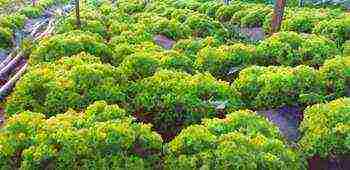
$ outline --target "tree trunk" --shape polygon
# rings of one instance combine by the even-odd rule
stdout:
[[[76,10],[76,24],[78,29],[81,29],[81,25],[80,14],[80,7],[79,0],[75,0]]]
[[[224,0],[224,4],[227,5],[229,5],[230,4],[230,0]]]
[[[286,0],[276,0],[275,7],[274,6],[274,10],[271,26],[271,30],[270,34],[272,35],[273,33],[278,32],[281,26],[282,21],[283,19],[284,11],[286,3]]]

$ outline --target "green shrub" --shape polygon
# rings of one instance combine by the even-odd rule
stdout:
[[[143,120],[152,123],[157,131],[168,138],[175,134],[185,126],[199,121],[205,117],[211,117],[226,113],[228,111],[233,110],[239,107],[241,103],[235,96],[235,92],[231,90],[228,84],[223,82],[217,81],[211,76],[207,74],[197,74],[192,76],[188,74],[181,72],[163,70],[158,72],[154,76],[141,80],[129,88],[129,96],[132,100],[130,108],[139,120]]]
[[[144,24],[134,24],[135,28],[133,28],[129,30],[121,32],[120,35],[114,36],[111,39],[110,44],[112,44],[114,46],[118,46],[118,44],[121,44],[126,43],[130,45],[135,45],[143,43],[152,41],[153,37],[153,35],[147,31]]]
[[[228,12],[227,10],[223,9],[220,10],[223,12],[218,12],[219,9],[224,6],[223,4],[215,2],[216,1],[207,1],[209,2],[205,2],[201,3],[201,6],[199,6],[198,11],[199,12],[213,18],[220,15],[222,16],[227,14],[226,11]],[[219,18],[218,16],[217,18]],[[224,15],[221,15],[222,14]]]
[[[25,24],[26,16],[25,16],[21,14],[16,13],[14,14],[3,16],[0,17],[0,26],[3,27],[7,27],[13,30],[16,29],[21,29]]]
[[[191,31],[189,27],[185,24],[181,23],[180,22],[173,19],[171,20],[169,20],[165,18],[159,17],[151,20],[155,20],[145,29],[150,31],[147,31],[153,34],[161,34],[166,36],[170,38],[175,40],[183,38],[186,38],[191,35]]]
[[[58,169],[109,169],[113,168],[122,169],[151,169],[156,166],[160,159],[160,154],[162,146],[162,140],[159,135],[151,131],[151,126],[139,123],[134,123],[127,115],[125,111],[121,109],[116,105],[107,105],[106,102],[97,102],[88,107],[86,112],[82,114],[73,111],[69,111],[64,114],[59,114],[49,119],[45,119],[43,114],[28,112],[24,112],[10,117],[6,124],[0,131],[0,166],[6,169],[45,169],[49,168]]]
[[[129,44],[125,43],[122,43],[118,44],[111,44],[110,46],[113,51],[113,55],[112,57],[111,64],[114,66],[119,66],[122,61],[128,56],[134,53],[135,51],[135,49]]]
[[[240,3],[235,3],[231,5],[224,5],[219,7],[221,8],[218,8],[215,15],[217,19],[221,22],[227,22],[231,21],[231,20],[235,13],[239,11],[243,8],[244,8],[244,5]]]
[[[268,7],[262,6],[255,6],[253,7],[249,7],[249,10],[245,11],[247,12],[246,15],[243,15],[240,21],[241,26],[244,27],[261,27],[266,19],[267,15],[268,17],[271,12],[272,14],[272,9]]]
[[[300,129],[303,135],[300,141],[299,140],[300,149],[306,156],[310,157],[314,156],[329,157],[335,157],[338,155],[350,155],[350,98],[342,98],[323,104],[318,104],[307,108],[304,113],[304,119],[301,124]]]
[[[213,37],[207,37],[204,39],[197,39],[193,38],[189,39],[182,39],[176,42],[176,43],[173,48],[174,49],[180,51],[180,52],[185,54],[190,57],[193,61],[196,59],[197,55],[198,52],[205,47],[209,47],[213,46],[216,47],[220,45],[221,44],[219,40],[218,40]]]
[[[196,37],[203,38],[210,36],[216,37],[220,37],[225,31],[222,25],[218,22],[217,22],[206,16],[198,13],[194,13],[189,16],[188,17],[184,24],[188,26],[192,31],[192,36]]]
[[[320,68],[319,74],[321,75],[323,83],[324,84],[326,85],[327,93],[330,97],[334,99],[338,97],[341,97],[345,95],[349,95],[350,85],[350,56],[346,57],[337,57],[333,59],[327,60],[324,65]]]
[[[12,45],[12,31],[10,29],[6,28],[4,28],[0,27],[0,48],[6,48],[4,49],[11,47]]]
[[[229,46],[224,45],[217,48],[208,47],[203,49],[199,52],[195,63],[198,70],[203,71],[208,71],[217,78],[225,80],[229,80],[241,69],[251,64],[253,64],[255,56],[255,48],[241,44],[236,44]]]
[[[13,114],[27,110],[42,113],[48,116],[52,116],[64,112],[69,108],[78,109],[82,109],[91,103],[98,100],[106,100],[107,102],[114,103],[124,101],[124,96],[121,85],[122,80],[120,75],[116,74],[113,67],[108,65],[103,65],[98,58],[82,53],[71,58],[63,58],[53,63],[43,64],[32,69],[18,82],[14,91],[9,97],[6,103],[5,109],[7,114]]]
[[[134,54],[129,56],[125,58],[118,68],[117,68],[120,73],[121,74],[125,75],[129,80],[134,81],[140,80],[144,78],[152,76],[160,66],[160,60],[158,59],[154,56],[151,55],[154,53],[149,54],[145,53],[136,53]]]
[[[287,146],[282,139],[277,128],[271,123],[262,117],[253,112],[241,110],[230,114],[224,119],[205,119],[203,125],[193,125],[185,129],[174,139],[166,146],[165,169],[254,169],[306,169],[304,162],[297,153]]]
[[[112,22],[109,28],[110,35],[115,36],[117,36],[121,34],[122,32],[134,29],[133,26],[129,25],[129,24],[117,21],[113,21],[115,22]]]
[[[345,18],[337,19],[333,19],[325,20],[316,25],[313,31],[314,33],[319,34],[320,34],[333,40],[340,46],[347,40],[350,40],[350,18],[348,17],[343,17]]]
[[[139,0],[120,0],[122,1],[118,1],[118,4],[119,10],[124,11],[122,12],[126,13],[130,15],[133,14],[140,13],[144,10],[146,6],[144,2],[145,1]]]
[[[346,41],[343,46],[343,55],[346,56],[350,56],[350,40],[348,41]]]
[[[287,31],[291,31],[307,33],[311,33],[314,27],[321,21],[326,20],[331,17],[329,15],[328,11],[322,10],[323,9],[318,10],[313,8],[294,8],[289,11],[288,12],[282,24],[282,30]]]
[[[186,21],[189,15],[190,15],[195,12],[188,9],[178,9],[171,7],[165,7],[166,12],[167,10],[167,15],[169,15],[164,17],[168,17],[182,23]],[[162,13],[161,11],[160,13]]]
[[[232,86],[238,91],[240,97],[245,103],[248,108],[277,108],[286,105],[303,105],[318,102],[323,100],[325,94],[323,85],[317,71],[307,66],[299,66],[294,68],[290,67],[281,67],[275,66],[265,67],[253,66],[243,70],[239,73],[239,77],[235,81]]]
[[[23,8],[22,8],[20,12],[22,14],[29,18],[36,18],[40,16],[44,10],[44,9],[39,6],[27,6]]]
[[[232,9],[234,12],[231,18],[231,24],[240,26],[241,27],[261,27],[269,14],[272,13],[272,9],[268,6],[263,5],[259,4],[239,3],[238,4],[234,4],[229,6],[234,6],[236,7]]]
[[[104,44],[102,38],[95,34],[87,32],[79,31],[73,31],[62,34],[59,34],[43,40],[39,42],[38,46],[33,51],[30,57],[30,62],[34,63],[47,62],[52,62],[64,56],[71,56],[79,53],[84,51],[91,54],[101,58],[102,62],[111,62],[112,50],[108,46]]]
[[[186,72],[190,74],[194,72],[193,63],[193,62],[189,57],[185,55],[175,51],[171,51],[171,52],[166,53],[164,57],[161,58],[161,66],[162,68],[170,70],[170,69],[179,70]]]
[[[270,37],[266,39],[257,46],[258,62],[261,65],[281,65],[296,66],[302,64],[319,67],[326,59],[330,58],[339,53],[336,47],[335,43],[323,37],[311,35],[309,36],[303,36],[299,34],[292,32],[279,32]]]
[[[200,0],[179,0],[181,1],[177,0],[171,0],[167,2],[169,3],[176,8],[188,9],[195,10],[199,9],[203,4],[204,3],[208,1],[204,0],[202,3]]]
[[[82,28],[78,29],[87,32],[89,32],[98,34],[103,37],[106,38],[108,34],[107,33],[107,29],[103,24],[101,21],[95,20],[82,19],[81,22],[81,27]],[[77,25],[76,27],[76,22],[75,15],[74,17],[70,17],[64,20],[64,22],[59,25],[57,29],[57,32],[60,33],[64,33],[69,32],[74,30],[78,30]]]

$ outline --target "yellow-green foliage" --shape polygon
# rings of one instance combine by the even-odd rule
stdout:
[[[341,44],[348,40],[350,40],[350,18],[349,16],[345,16],[344,18],[337,19],[333,19],[325,20],[316,25],[316,26],[313,31],[314,33],[319,34],[320,34],[333,40],[340,46],[341,46]]]
[[[237,80],[232,84],[233,88],[237,90],[241,99],[245,102],[246,106],[250,108],[276,108],[284,105],[307,104],[317,102],[324,99],[324,88],[321,79],[317,71],[312,68],[306,66],[290,67],[282,67],[274,66],[266,67],[252,66],[241,71]]]
[[[12,31],[9,29],[0,27],[0,49],[3,48],[5,49],[11,47],[12,45]]]
[[[206,117],[213,117],[231,110],[235,110],[241,105],[240,101],[236,98],[235,92],[231,90],[228,84],[214,79],[213,77],[208,74],[202,74],[190,75],[182,72],[162,70],[151,77],[143,79],[129,88],[129,95],[132,99],[131,108],[140,120],[144,120],[152,123],[157,130],[163,133],[176,133],[184,126],[197,122]],[[224,105],[222,109],[217,109],[216,102],[220,102]]]
[[[304,113],[304,119],[301,124],[300,129],[303,135],[300,141],[299,140],[300,150],[307,156],[312,156],[317,155],[323,157],[332,157],[335,155],[346,155],[350,154],[350,98],[341,98],[327,103],[314,105],[306,109]]]
[[[331,99],[334,99],[342,96],[349,95],[350,89],[350,56],[344,57],[340,57],[340,56],[333,59],[327,60],[324,65],[320,69],[319,74],[321,75],[323,83],[324,84],[326,85],[326,89],[327,93]]]
[[[346,56],[350,56],[350,39],[349,41],[345,42],[343,46],[343,55]]]
[[[0,167],[3,169],[45,169],[49,168],[60,169],[111,169],[115,168],[120,169],[151,169],[157,166],[157,163],[160,159],[160,154],[162,147],[162,141],[161,136],[151,131],[151,126],[145,124],[133,122],[126,112],[115,105],[107,105],[106,102],[101,101],[95,103],[87,108],[86,112],[80,113],[72,111],[46,119],[44,114],[29,112],[29,111],[20,113],[9,118],[5,126],[0,129]]]
[[[30,57],[30,60],[33,64],[43,62],[53,62],[65,56],[71,56],[78,53],[82,52],[86,52],[101,58],[102,61],[106,62],[110,62],[112,56],[112,52],[110,48],[104,43],[102,38],[96,34],[80,31],[73,31],[62,34],[58,34],[39,42],[38,46],[34,49]]]
[[[255,48],[253,47],[241,44],[237,44],[229,46],[224,45],[217,48],[210,47],[204,48],[199,52],[197,58],[195,62],[196,68],[200,71],[208,71],[217,78],[225,80],[228,80],[239,72],[239,70],[250,65],[254,64],[256,58]]]
[[[298,153],[294,151],[286,145],[280,136],[278,129],[274,125],[253,112],[243,110],[230,113],[225,119],[205,119],[201,125],[192,125],[185,129],[174,139],[166,146],[165,169],[218,169],[235,169],[238,167],[242,169],[288,169],[293,170],[306,169],[304,162]]]
[[[121,82],[121,76],[117,75],[112,66],[108,65],[103,65],[99,59],[85,53],[80,54],[69,58],[63,58],[53,63],[43,64],[33,68],[19,81],[13,93],[10,95],[6,104],[6,113],[13,114],[27,110],[44,114],[48,116],[52,116],[64,112],[69,108],[78,109],[83,109],[91,103],[97,100],[105,100],[108,102],[119,102],[124,99],[120,84]]]
[[[260,65],[281,65],[296,66],[302,64],[313,66],[318,66],[322,65],[325,60],[339,54],[339,50],[337,50],[335,43],[321,36],[311,35],[304,35],[293,32],[279,32],[261,42],[257,47],[258,58],[257,60]]]

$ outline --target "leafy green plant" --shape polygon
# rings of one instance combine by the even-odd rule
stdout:
[[[314,156],[329,157],[335,157],[341,155],[348,155],[350,152],[350,123],[350,116],[349,112],[350,108],[350,98],[341,98],[336,100],[335,100],[328,103],[318,104],[307,108],[304,113],[304,119],[301,124],[300,129],[303,135],[299,143],[301,152],[306,156],[310,157]]]
[[[235,75],[236,75],[239,70],[249,65],[254,64],[254,59],[256,55],[255,50],[253,47],[240,44],[237,44],[229,46],[226,45],[215,48],[210,47],[202,49],[198,54],[196,61],[195,60],[196,68],[200,71],[208,71],[217,78],[225,80],[230,80]]]
[[[44,10],[42,7],[38,6],[39,7],[33,6],[27,6],[23,8],[22,8],[20,13],[24,15],[29,18],[36,18],[40,16]]]
[[[248,9],[244,12],[248,12],[245,15],[244,14],[240,20],[240,23],[242,27],[261,27],[266,19],[266,17],[268,17],[271,12],[272,14],[272,9],[268,7],[265,7],[257,5],[257,6],[252,7],[248,7]]]
[[[0,48],[6,48],[4,49],[11,47],[12,45],[12,31],[10,29],[6,28],[4,28],[0,27]]]
[[[107,28],[101,22],[97,20],[92,20],[82,19],[81,22],[81,28],[80,30],[84,31],[98,34],[101,36],[106,38],[108,36],[107,32]],[[66,19],[65,19],[64,23],[58,26],[57,31],[59,33],[64,33],[79,29],[76,26],[76,21],[75,17],[70,17]]]
[[[173,48],[174,49],[180,52],[185,54],[190,57],[193,62],[197,57],[197,53],[202,49],[206,47],[216,47],[222,44],[219,40],[213,37],[207,37],[204,39],[197,39],[193,38],[187,39],[182,39],[176,42],[176,43]]]
[[[185,126],[199,121],[205,117],[211,117],[223,114],[230,110],[237,109],[241,103],[235,96],[235,92],[231,90],[228,84],[223,82],[217,81],[211,76],[207,74],[201,74],[191,75],[181,72],[165,70],[161,70],[151,77],[143,79],[129,88],[129,96],[132,100],[130,107],[135,116],[140,120],[152,123],[155,129],[168,139],[179,132]]]
[[[113,67],[109,65],[103,65],[99,59],[85,53],[81,53],[71,58],[63,58],[53,63],[42,64],[30,70],[18,83],[14,91],[9,97],[6,103],[6,113],[10,114],[15,114],[27,110],[42,113],[48,116],[52,116],[64,112],[69,108],[78,109],[82,109],[91,103],[98,100],[106,100],[107,102],[114,103],[120,102],[124,100],[124,96],[121,85],[122,77],[116,73]]]
[[[146,28],[147,31],[148,29],[150,33],[155,34],[161,34],[166,36],[170,38],[175,40],[183,38],[188,38],[186,37],[190,36],[191,32],[190,28],[185,24],[175,20],[173,19],[171,20],[161,17],[158,18],[152,19],[153,21],[148,28]]]
[[[240,71],[238,79],[236,79],[232,86],[238,91],[240,97],[245,103],[248,108],[277,108],[284,105],[297,105],[295,104],[303,105],[321,101],[324,99],[325,92],[324,89],[324,84],[322,84],[321,77],[319,76],[317,71],[312,68],[305,66],[299,66],[294,68],[290,67],[280,67],[274,66],[266,67],[252,66]]]
[[[350,40],[350,21],[349,17],[343,17],[345,18],[337,19],[333,19],[325,20],[316,25],[316,26],[313,31],[314,33],[323,35],[333,40],[340,46],[347,40]]]
[[[312,36],[303,36],[294,32],[279,32],[270,37],[266,39],[257,46],[258,60],[259,65],[281,65],[296,66],[302,64],[313,66],[320,66],[327,59],[333,57],[337,54],[340,54],[336,47],[335,43],[323,37],[311,35]]]
[[[34,63],[47,62],[53,62],[65,56],[71,56],[77,54],[81,52],[86,52],[95,56],[100,57],[103,62],[110,62],[112,54],[112,50],[104,43],[101,37],[96,34],[80,31],[72,31],[62,34],[58,34],[47,39],[40,41],[37,47],[33,51],[30,57],[30,62],[34,64]]]
[[[154,56],[151,55],[155,53],[146,54],[148,53],[136,53],[127,57],[126,57],[117,69],[120,74],[122,74],[126,76],[129,80],[134,81],[140,80],[144,78],[152,76],[157,70],[160,66],[160,60]]]
[[[18,168],[23,169],[44,169],[48,168],[61,169],[71,168],[74,169],[94,169],[99,168],[108,169],[112,168],[125,169],[151,169],[156,166],[160,159],[160,154],[162,146],[162,141],[161,136],[151,131],[151,126],[145,124],[133,122],[126,112],[115,105],[108,105],[103,101],[99,101],[88,107],[86,111],[82,114],[72,111],[63,114],[59,114],[49,119],[45,119],[45,115],[39,113],[25,112],[12,116],[0,131],[0,161],[0,167],[5,168],[14,169]]]
[[[174,139],[166,146],[165,169],[234,169],[238,168],[245,169],[306,169],[304,160],[301,159],[298,153],[294,151],[286,145],[280,136],[278,129],[271,123],[262,117],[253,112],[245,110],[233,112],[223,119],[213,118],[215,119],[204,119],[202,125],[193,125],[186,128]]]
[[[347,95],[349,95],[350,83],[350,56],[344,57],[340,57],[340,56],[333,59],[327,60],[324,65],[320,68],[319,74],[321,75],[323,83],[326,85],[327,93],[329,95],[330,99],[333,99]]]
[[[346,41],[343,46],[343,55],[346,56],[350,56],[350,40],[348,41]]]
[[[174,51],[172,51],[167,53],[166,53],[164,57],[161,58],[161,66],[162,68],[170,70],[171,69],[177,70],[181,70],[190,74],[194,72],[194,64],[192,60],[187,56],[178,52]]]
[[[9,28],[13,30],[15,29],[19,29],[23,27],[24,27],[25,22],[26,18],[27,17],[21,14],[16,13],[14,14],[4,16],[0,16],[0,25],[1,27],[5,27]]]
[[[184,24],[188,26],[192,31],[192,36],[197,37],[204,38],[208,36],[212,36],[216,37],[217,36],[221,36],[225,31],[223,27],[219,22],[215,21],[208,17],[204,15],[197,13],[199,14],[194,13],[188,17]]]
[[[241,10],[244,8],[243,4],[239,3],[235,3],[231,5],[223,5],[218,8],[215,14],[216,18],[221,22],[227,22],[231,21],[232,18],[235,13]]]
[[[293,8],[289,11],[288,11],[284,20],[283,21],[282,26],[282,30],[287,31],[293,31],[301,33],[311,33],[314,27],[321,21],[327,20],[334,17],[335,16],[332,16],[331,12],[326,10],[327,9],[320,9],[310,8],[304,7],[306,8]]]

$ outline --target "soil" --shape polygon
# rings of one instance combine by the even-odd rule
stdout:
[[[286,106],[276,109],[272,109],[268,110],[258,111],[258,113],[265,116],[268,120],[272,122],[278,126],[283,136],[290,142],[295,142],[299,139],[300,135],[298,128],[300,123],[302,120],[302,111],[303,109],[297,106]]]
[[[309,159],[308,158],[309,168],[311,170],[349,170],[350,168],[350,155],[344,156],[346,155],[341,155],[339,156],[334,156],[331,158],[320,158],[319,156],[315,156]]]

